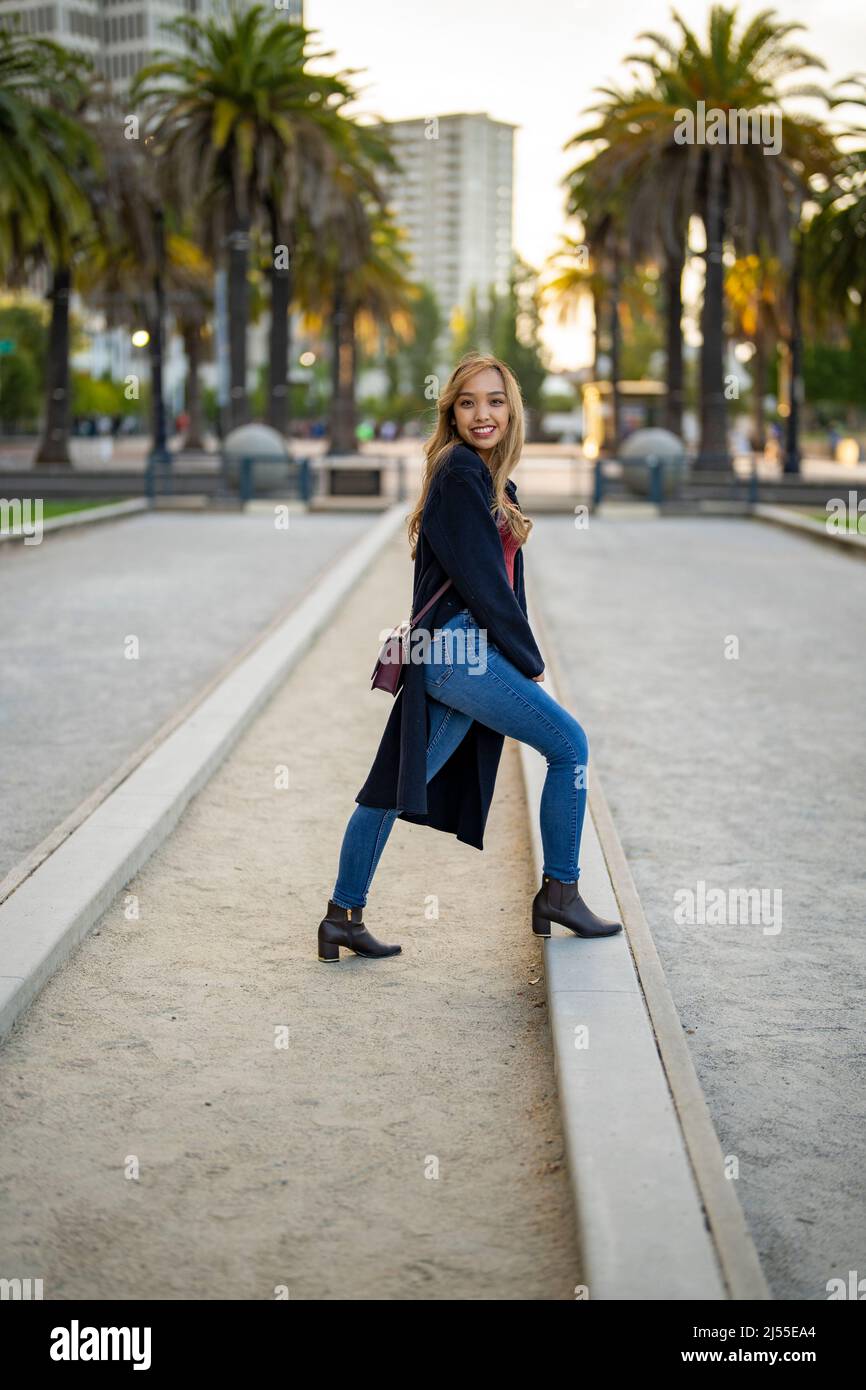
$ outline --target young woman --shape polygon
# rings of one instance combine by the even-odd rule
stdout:
[[[622,924],[601,919],[589,909],[578,892],[578,856],[586,802],[587,738],[581,725],[542,688],[544,664],[527,619],[522,548],[534,523],[522,515],[510,473],[519,461],[523,443],[523,405],[518,383],[505,363],[473,352],[460,360],[440,397],[437,429],[425,447],[427,461],[420,498],[408,521],[408,534],[415,564],[412,613],[417,613],[446,585],[429,610],[413,625],[410,658],[420,650],[424,660],[410,659],[367,780],[359,792],[342,843],[336,882],[318,933],[319,960],[337,961],[342,946],[366,957],[391,956],[402,948],[377,941],[363,923],[363,909],[385,843],[397,817],[447,832],[481,850],[505,734],[527,743],[544,754],[548,765],[539,811],[544,858],[542,884],[532,904],[532,930],[548,937],[552,920],[587,938],[620,932]]]

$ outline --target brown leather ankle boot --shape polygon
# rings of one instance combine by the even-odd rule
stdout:
[[[389,956],[401,953],[401,945],[387,945],[378,941],[367,929],[363,922],[363,907],[348,908],[342,907],[329,900],[327,912],[318,929],[318,956],[321,961],[331,962],[340,960],[340,947],[351,950],[359,956],[373,958]]]
[[[622,930],[622,923],[604,920],[590,910],[580,896],[577,881],[564,882],[543,875],[542,885],[535,897],[532,906],[532,930],[537,936],[550,937],[552,920],[564,926],[581,937],[600,937],[612,935]]]

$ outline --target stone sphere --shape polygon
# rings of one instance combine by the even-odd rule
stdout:
[[[222,449],[228,480],[237,487],[240,477],[241,461],[245,458],[253,459],[253,486],[255,491],[288,481],[290,456],[284,437],[272,427],[258,423],[241,426],[231,431],[224,440]]]
[[[657,426],[636,430],[624,440],[618,451],[618,457],[622,464],[624,481],[629,490],[639,496],[646,497],[651,496],[651,465],[657,462],[663,467],[663,497],[669,497],[675,492],[688,473],[688,462],[683,442],[672,432]]]

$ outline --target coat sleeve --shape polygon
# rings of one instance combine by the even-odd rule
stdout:
[[[544,663],[527,619],[509,582],[500,536],[490,508],[484,483],[473,471],[450,467],[442,477],[424,519],[424,529],[433,551],[446,573],[452,580],[481,627],[486,628],[488,637],[523,674],[532,677],[543,674]]]

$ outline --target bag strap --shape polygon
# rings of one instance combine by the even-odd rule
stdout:
[[[410,619],[409,626],[411,628],[415,622],[420,620],[452,582],[450,578],[434,593],[432,597],[417,614]]]

